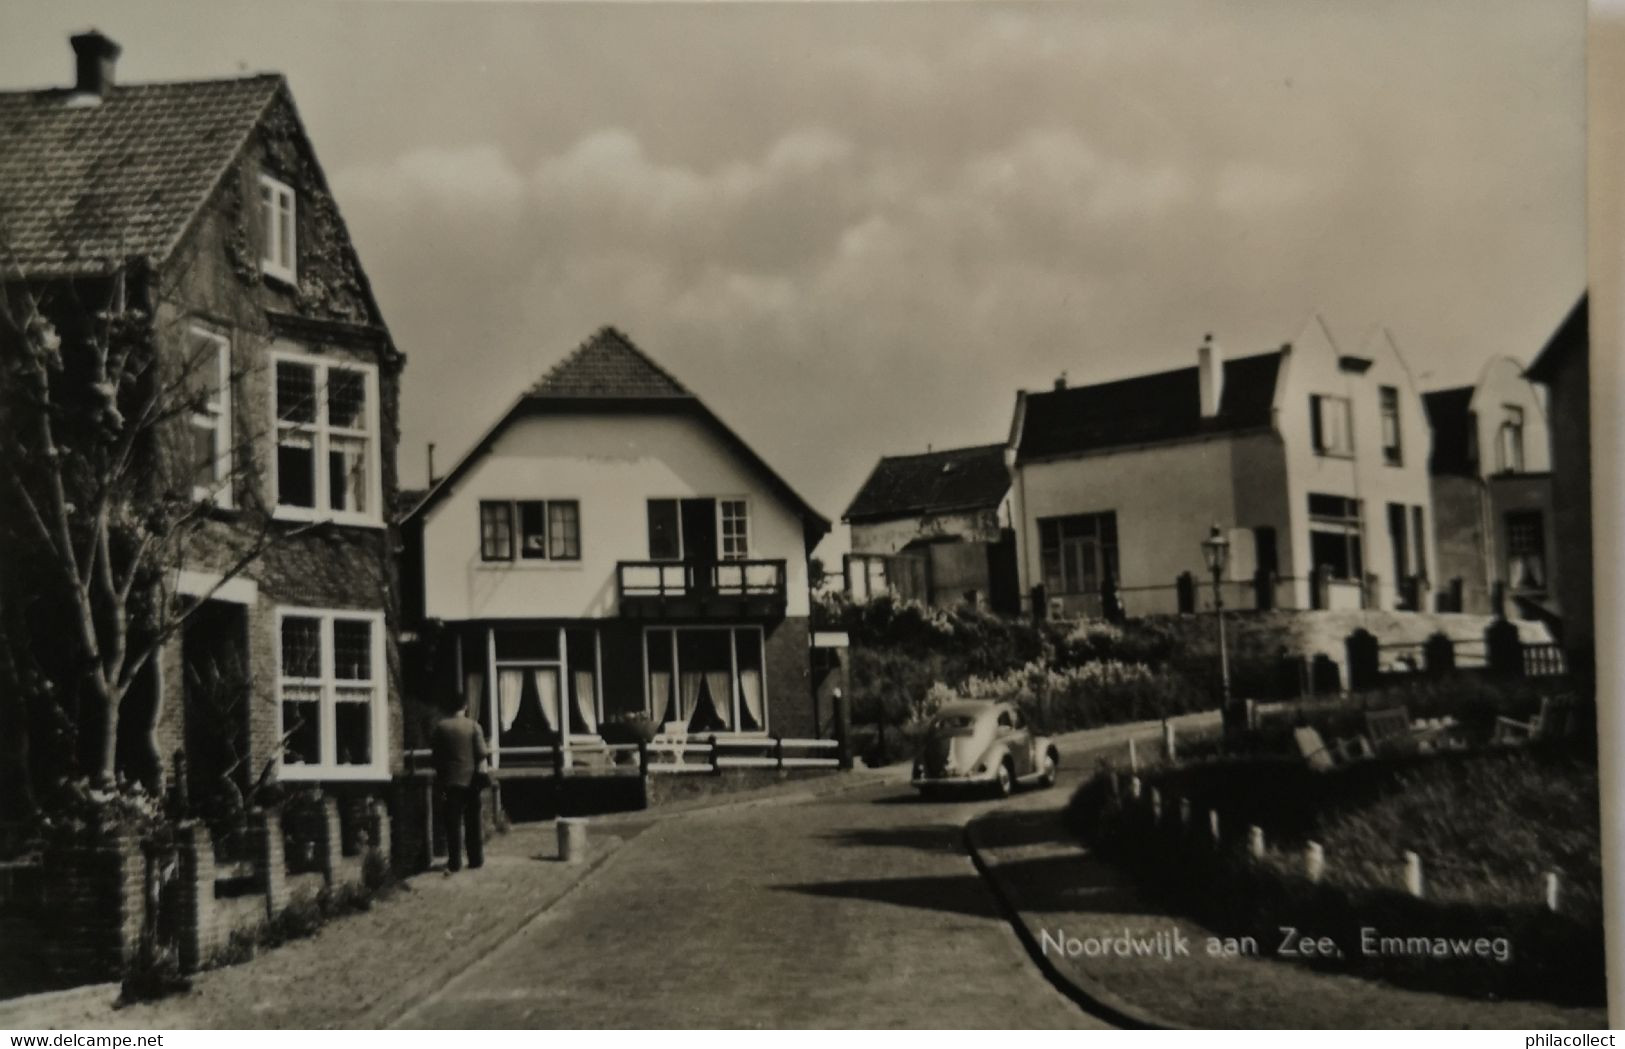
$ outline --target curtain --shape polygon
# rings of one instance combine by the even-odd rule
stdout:
[[[576,696],[576,711],[582,724],[587,732],[594,733],[598,732],[595,698],[595,676],[593,671],[576,671],[574,675]]]
[[[759,669],[748,667],[740,670],[740,689],[744,708],[757,729],[766,728],[762,701],[761,677]]]
[[[732,729],[732,707],[731,676],[728,670],[715,670],[704,673],[714,711],[725,729]]]
[[[534,685],[539,698],[543,716],[550,731],[556,733],[559,729],[559,679],[557,671],[550,668],[538,668],[531,671]]]
[[[653,669],[650,673],[650,689],[651,715],[656,727],[661,725],[669,718],[671,671]]]
[[[679,674],[680,689],[679,702],[679,719],[686,726],[691,720],[696,710],[703,676],[700,672],[684,671]]]
[[[465,676],[463,696],[464,707],[471,717],[480,719],[485,707],[484,684],[483,674],[479,671],[469,671]]]
[[[500,721],[500,726],[503,731],[511,730],[520,710],[524,678],[523,671],[504,669],[498,671],[497,678]]]

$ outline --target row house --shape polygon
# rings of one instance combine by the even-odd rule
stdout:
[[[859,601],[884,592],[937,607],[963,604],[1013,614],[1021,610],[1015,570],[1015,538],[1011,523],[1010,479],[1005,460],[1004,443],[881,457],[842,517],[850,532],[850,551],[845,560],[846,591]]]
[[[1295,341],[1274,350],[1227,360],[1211,335],[1200,344],[1195,366],[1092,385],[1018,394],[1008,449],[1020,584],[1037,614],[1096,617],[1114,609],[1131,616],[1212,607],[1213,592],[1200,545],[1215,522],[1227,532],[1232,552],[1220,586],[1230,608],[1427,609],[1434,552],[1428,460],[1430,439],[1421,398],[1400,352],[1386,332],[1376,332],[1357,353],[1341,348],[1317,316]]]
[[[442,696],[459,694],[486,729],[499,768],[535,763],[544,755],[596,744],[607,721],[643,717],[667,734],[816,737],[820,727],[810,672],[808,557],[830,525],[698,398],[617,330],[598,331],[529,388],[406,517],[406,575],[416,630],[427,651],[426,687]]]
[[[117,299],[149,315],[159,376],[176,381],[178,410],[150,453],[153,498],[194,500],[207,519],[192,546],[163,568],[163,598],[189,611],[184,629],[167,643],[125,702],[118,770],[128,778],[155,781],[176,751],[186,752],[193,798],[216,796],[227,780],[246,793],[257,778],[339,786],[352,793],[382,787],[401,766],[399,692],[388,653],[395,622],[393,542],[384,509],[395,494],[399,380],[403,366],[284,79],[279,75],[127,85],[114,81],[119,45],[94,30],[72,38],[78,73],[73,88],[0,92],[0,227],[5,281],[34,293],[67,341],[79,337],[94,312]],[[35,632],[26,648],[45,662],[67,655],[48,608],[38,607],[24,559],[12,557],[0,583],[9,613]]]
[[[1429,392],[1423,396],[1433,436],[1430,468],[1438,552],[1438,610],[1484,614],[1496,611],[1525,618],[1549,618],[1555,615],[1555,598],[1560,586],[1552,525],[1552,483],[1547,419],[1542,399],[1519,363],[1507,357],[1489,361],[1476,384]]]

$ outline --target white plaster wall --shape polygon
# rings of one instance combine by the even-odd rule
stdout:
[[[1284,543],[1282,574],[1303,577],[1308,575],[1309,544],[1308,495],[1313,492],[1361,499],[1365,571],[1378,575],[1376,605],[1387,610],[1396,606],[1393,551],[1387,528],[1386,509],[1389,502],[1424,506],[1426,559],[1430,580],[1438,580],[1438,563],[1428,466],[1432,440],[1420,394],[1400,353],[1384,333],[1378,332],[1362,347],[1339,350],[1318,318],[1311,319],[1283,360],[1283,375],[1277,386],[1276,418],[1286,451],[1289,509],[1292,521],[1289,564]],[[1352,459],[1323,456],[1314,451],[1309,403],[1313,394],[1348,397],[1352,405],[1355,455]],[[1394,467],[1383,462],[1379,386],[1395,386],[1400,392],[1402,464]],[[1339,352],[1370,358],[1374,362],[1363,375],[1344,371],[1339,367]],[[1298,607],[1309,607],[1307,581],[1296,584]]]
[[[1523,452],[1525,472],[1537,473],[1550,471],[1550,442],[1543,400],[1536,386],[1524,377],[1522,365],[1510,358],[1502,357],[1487,362],[1469,405],[1476,423],[1481,475],[1488,476],[1499,471],[1498,447],[1504,406],[1522,407],[1524,418]]]
[[[1283,462],[1277,438],[1269,432],[1104,452],[1061,460],[1025,464],[1018,468],[1013,515],[1017,518],[1018,563],[1024,595],[1042,579],[1038,521],[1045,517],[1112,511],[1116,513],[1122,587],[1173,587],[1179,574],[1190,571],[1202,582],[1207,579],[1201,545],[1215,522],[1227,529],[1234,549],[1226,578],[1246,582],[1254,570],[1251,528],[1274,526],[1281,548],[1290,540],[1281,493]],[[1198,594],[1204,603],[1209,596],[1203,587]]]
[[[616,562],[648,558],[646,501],[651,498],[716,497],[749,499],[750,557],[787,561],[787,616],[807,616],[809,608],[806,553],[801,520],[745,462],[698,420],[678,415],[592,414],[531,415],[517,420],[427,516],[424,527],[425,614],[442,619],[606,617],[616,615]],[[524,561],[485,563],[480,561],[478,507],[480,500],[579,499],[582,559],[578,562]]]

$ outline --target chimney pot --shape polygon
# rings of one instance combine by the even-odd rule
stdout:
[[[1063,370],[1054,381],[1054,390],[1061,391],[1067,389],[1067,373]]]
[[[97,30],[92,29],[71,37],[70,42],[76,55],[76,71],[75,92],[82,95],[90,95],[101,99],[115,84],[115,66],[122,49],[117,43]]]

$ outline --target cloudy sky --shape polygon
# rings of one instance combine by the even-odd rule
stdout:
[[[1016,388],[1044,388],[1064,369],[1073,384],[1186,364],[1208,330],[1234,355],[1290,341],[1315,311],[1350,345],[1378,325],[1390,328],[1425,388],[1470,382],[1490,355],[1530,358],[1584,284],[1582,4],[1569,0],[1370,0],[1332,5],[1292,0],[1080,3],[737,4],[345,3],[240,4],[9,3],[0,14],[0,87],[62,84],[72,76],[66,34],[93,24],[124,44],[121,80],[167,79],[274,70],[286,73],[399,345],[410,355],[401,456],[406,483],[422,482],[424,442],[436,441],[443,470],[531,380],[601,324],[617,324],[707,401],[826,514],[836,519],[879,454],[1003,439]]]

